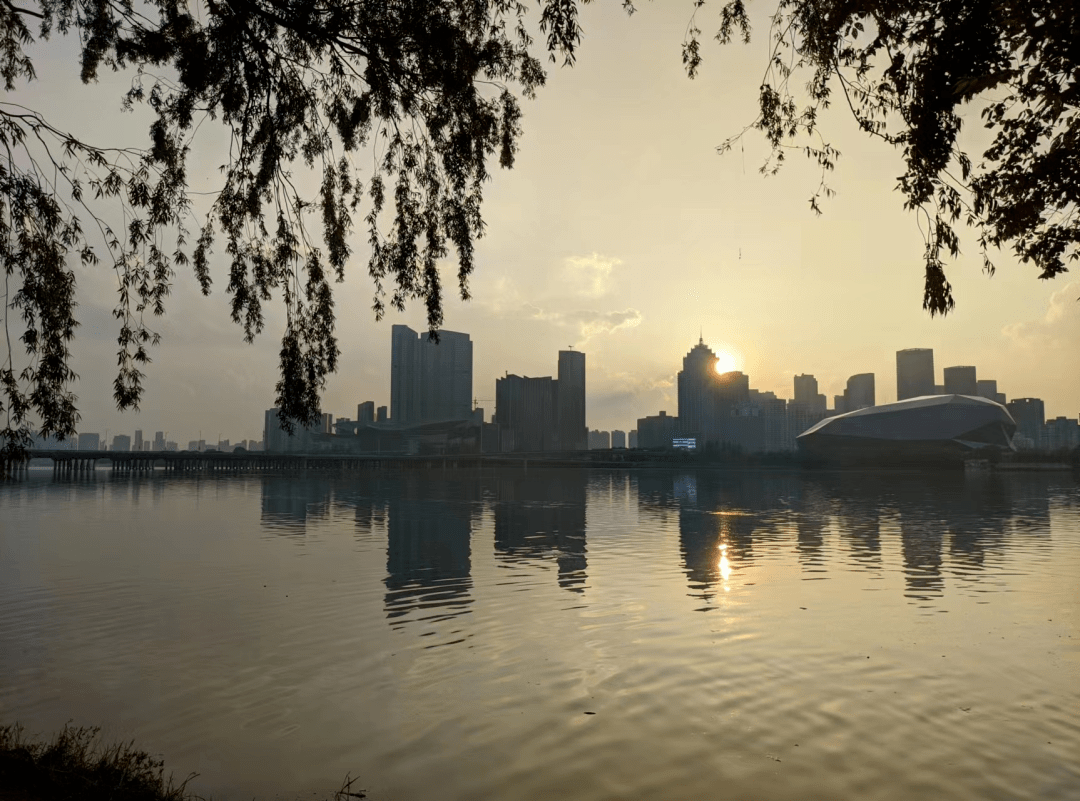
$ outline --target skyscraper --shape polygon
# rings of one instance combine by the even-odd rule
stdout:
[[[1008,402],[1006,407],[1017,426],[1017,433],[1031,440],[1035,447],[1040,447],[1045,419],[1045,408],[1043,400],[1038,398],[1019,398]]]
[[[558,367],[557,400],[558,449],[563,450],[587,450],[586,390],[585,353],[569,350],[559,352]]]
[[[904,400],[908,398],[935,395],[935,391],[933,353],[932,349],[913,348],[898,351],[896,355],[897,375],[897,400]]]
[[[718,377],[716,370],[718,358],[712,350],[704,345],[703,338],[699,338],[699,343],[690,350],[683,360],[683,368],[678,374],[677,380],[678,392],[678,417],[680,426],[685,433],[705,439],[715,436],[717,408],[717,389]]]
[[[472,343],[468,334],[440,330],[438,343],[404,325],[393,325],[392,330],[391,398],[391,421],[401,426],[469,419],[471,415],[472,383]]]
[[[874,373],[852,375],[848,380],[844,396],[844,404],[846,413],[863,408],[876,406],[875,379]]]
[[[978,387],[976,375],[976,366],[954,366],[943,368],[945,394],[957,394],[975,397],[978,393]]]
[[[819,392],[818,382],[815,376],[808,374],[794,375],[794,393],[793,402],[800,405],[804,410],[811,413],[824,414],[827,407],[827,400],[825,395]]]
[[[135,433],[133,447],[132,445],[131,450],[136,451],[143,451],[143,437],[142,430],[136,430]]]
[[[357,411],[357,422],[363,424],[369,424],[375,422],[375,406],[373,401],[367,401],[362,403],[358,404]]]
[[[987,398],[996,402],[1002,405],[1006,405],[1006,397],[1004,393],[998,392],[996,380],[980,379],[977,382],[977,392],[978,396]]]
[[[495,421],[499,427],[502,451],[531,452],[558,450],[558,429],[556,421],[558,382],[550,377],[525,377],[511,374],[496,380],[496,404]]]

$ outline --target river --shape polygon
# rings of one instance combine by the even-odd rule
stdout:
[[[0,485],[0,720],[46,736],[68,722],[101,726],[106,741],[129,740],[163,758],[177,779],[197,772],[188,789],[218,800],[326,798],[351,774],[373,801],[696,799],[1080,799],[1080,485],[1072,474],[1002,475],[531,469],[512,471],[197,477],[155,475],[56,479],[46,470]]]

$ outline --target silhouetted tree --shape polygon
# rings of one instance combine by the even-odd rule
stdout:
[[[923,306],[932,314],[946,314],[955,304],[941,257],[960,252],[954,224],[960,220],[978,231],[985,271],[995,271],[987,249],[1010,247],[1022,262],[1033,262],[1044,280],[1060,274],[1078,257],[1080,182],[1080,5],[1042,0],[780,0],[771,19],[771,56],[759,93],[759,116],[746,130],[719,146],[725,152],[749,129],[763,132],[772,151],[761,171],[774,174],[799,135],[812,135],[816,144],[799,148],[822,168],[822,181],[809,203],[820,214],[819,199],[832,193],[823,180],[840,153],[819,135],[819,114],[839,95],[862,130],[902,150],[906,170],[897,184],[907,209],[917,210],[925,218],[925,284]],[[745,0],[723,0],[716,39],[724,45],[736,37],[749,41],[750,27]],[[974,160],[958,140],[964,121],[960,107],[973,102],[993,142]],[[683,61],[692,78],[701,65],[700,28],[692,18],[683,47]],[[792,88],[801,76],[803,91]]]
[[[518,94],[530,97],[546,78],[536,51],[572,64],[580,36],[576,0],[541,0],[538,25],[546,41],[535,47],[525,24],[526,6],[514,0],[143,0],[0,0],[0,74],[9,93],[35,73],[28,46],[58,33],[79,37],[82,81],[93,82],[101,69],[133,69],[136,75],[123,102],[147,105],[154,116],[145,150],[94,145],[56,126],[35,110],[0,101],[0,255],[10,293],[5,299],[7,346],[0,377],[5,428],[0,433],[8,447],[24,446],[27,421],[36,414],[42,435],[73,433],[78,419],[69,347],[77,329],[75,263],[111,263],[119,277],[118,366],[113,392],[118,409],[138,408],[149,347],[159,341],[149,322],[163,312],[177,268],[191,268],[204,293],[211,291],[210,251],[223,246],[233,318],[250,341],[264,327],[263,305],[279,292],[287,312],[276,395],[283,423],[315,421],[322,387],[338,361],[332,282],[342,280],[356,214],[367,234],[375,316],[414,299],[424,303],[432,332],[442,321],[442,292],[437,262],[453,249],[458,265],[458,291],[466,299],[476,239],[482,234],[481,199],[490,159],[510,168],[521,131]],[[231,139],[219,189],[206,216],[197,219],[187,183],[187,157],[196,130],[207,119],[225,124]],[[321,177],[318,193],[304,194],[293,172],[308,169]],[[13,354],[13,338],[26,350],[25,369]]]

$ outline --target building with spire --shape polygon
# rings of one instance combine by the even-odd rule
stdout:
[[[716,368],[718,357],[703,341],[703,337],[699,336],[699,343],[693,347],[683,359],[683,368],[677,375],[678,399],[678,419],[681,430],[688,436],[697,436],[702,443],[715,437],[717,425],[718,379]]]

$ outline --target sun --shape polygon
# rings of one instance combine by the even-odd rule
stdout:
[[[739,359],[734,355],[726,351],[720,351],[716,354],[718,359],[715,366],[716,372],[722,374],[734,371],[739,368]]]

